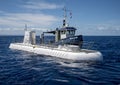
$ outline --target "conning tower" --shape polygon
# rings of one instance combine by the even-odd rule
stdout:
[[[25,33],[23,43],[26,44],[30,44],[35,45],[36,43],[36,38],[35,31],[31,31],[27,30],[27,25],[25,25]]]

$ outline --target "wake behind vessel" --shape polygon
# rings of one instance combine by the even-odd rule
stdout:
[[[40,45],[36,45],[36,40],[35,31],[25,30],[25,33],[23,43],[11,43],[9,47],[9,48],[14,49],[26,51],[31,52],[42,55],[46,55],[62,58],[72,60],[79,61],[77,60],[84,61],[102,61],[103,59],[102,54],[98,51],[94,50],[82,49],[83,42],[83,38],[82,35],[75,35],[76,28],[74,27],[72,27],[68,26],[67,22],[66,21],[67,16],[66,11],[68,10],[64,9],[65,14],[64,12],[63,26],[60,28],[56,28],[56,30],[52,31],[43,32],[41,35],[40,41]],[[50,41],[49,44],[45,44],[45,39],[44,37],[45,33],[51,33],[55,35],[55,41]]]

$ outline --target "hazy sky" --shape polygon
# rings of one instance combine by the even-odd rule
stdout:
[[[28,28],[28,29],[32,30],[33,29],[37,31],[37,34],[39,34],[43,31],[52,30],[58,27],[61,27],[62,25],[63,14],[63,10],[62,10],[64,6],[72,12],[72,17],[70,20],[70,16],[68,11],[68,22],[70,26],[73,26],[77,28],[77,34],[90,35],[119,35],[120,37],[120,0],[0,0],[0,35],[23,35],[24,33],[25,24],[27,24]]]

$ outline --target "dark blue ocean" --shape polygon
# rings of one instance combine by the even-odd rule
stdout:
[[[23,36],[0,36],[0,85],[120,85],[120,36],[84,36],[84,40],[87,41],[94,42],[94,45],[90,48],[92,49],[96,49],[102,52],[104,60],[103,62],[75,62],[67,60],[61,59],[54,57],[39,55],[32,53],[21,51],[9,49],[9,44],[14,41],[21,42],[22,42],[23,38]],[[39,38],[37,38],[37,41],[39,41]]]

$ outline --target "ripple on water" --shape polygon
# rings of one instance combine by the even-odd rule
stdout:
[[[43,85],[96,85],[100,84],[105,85],[119,85],[120,83],[120,59],[119,57],[120,53],[119,48],[120,50],[120,44],[119,46],[120,38],[118,37],[86,37],[87,40],[92,40],[94,39],[99,46],[98,45],[98,49],[103,53],[104,60],[102,63],[90,62],[77,62],[66,60],[48,56],[38,55],[31,53],[20,51],[8,49],[9,43],[11,42],[8,42],[8,38],[7,37],[5,38],[0,38],[0,81],[0,85]],[[13,39],[15,38],[16,40],[16,37],[9,38],[9,39]],[[18,37],[17,38],[20,38],[22,41],[22,37]],[[2,41],[1,41],[2,39],[4,40]]]

